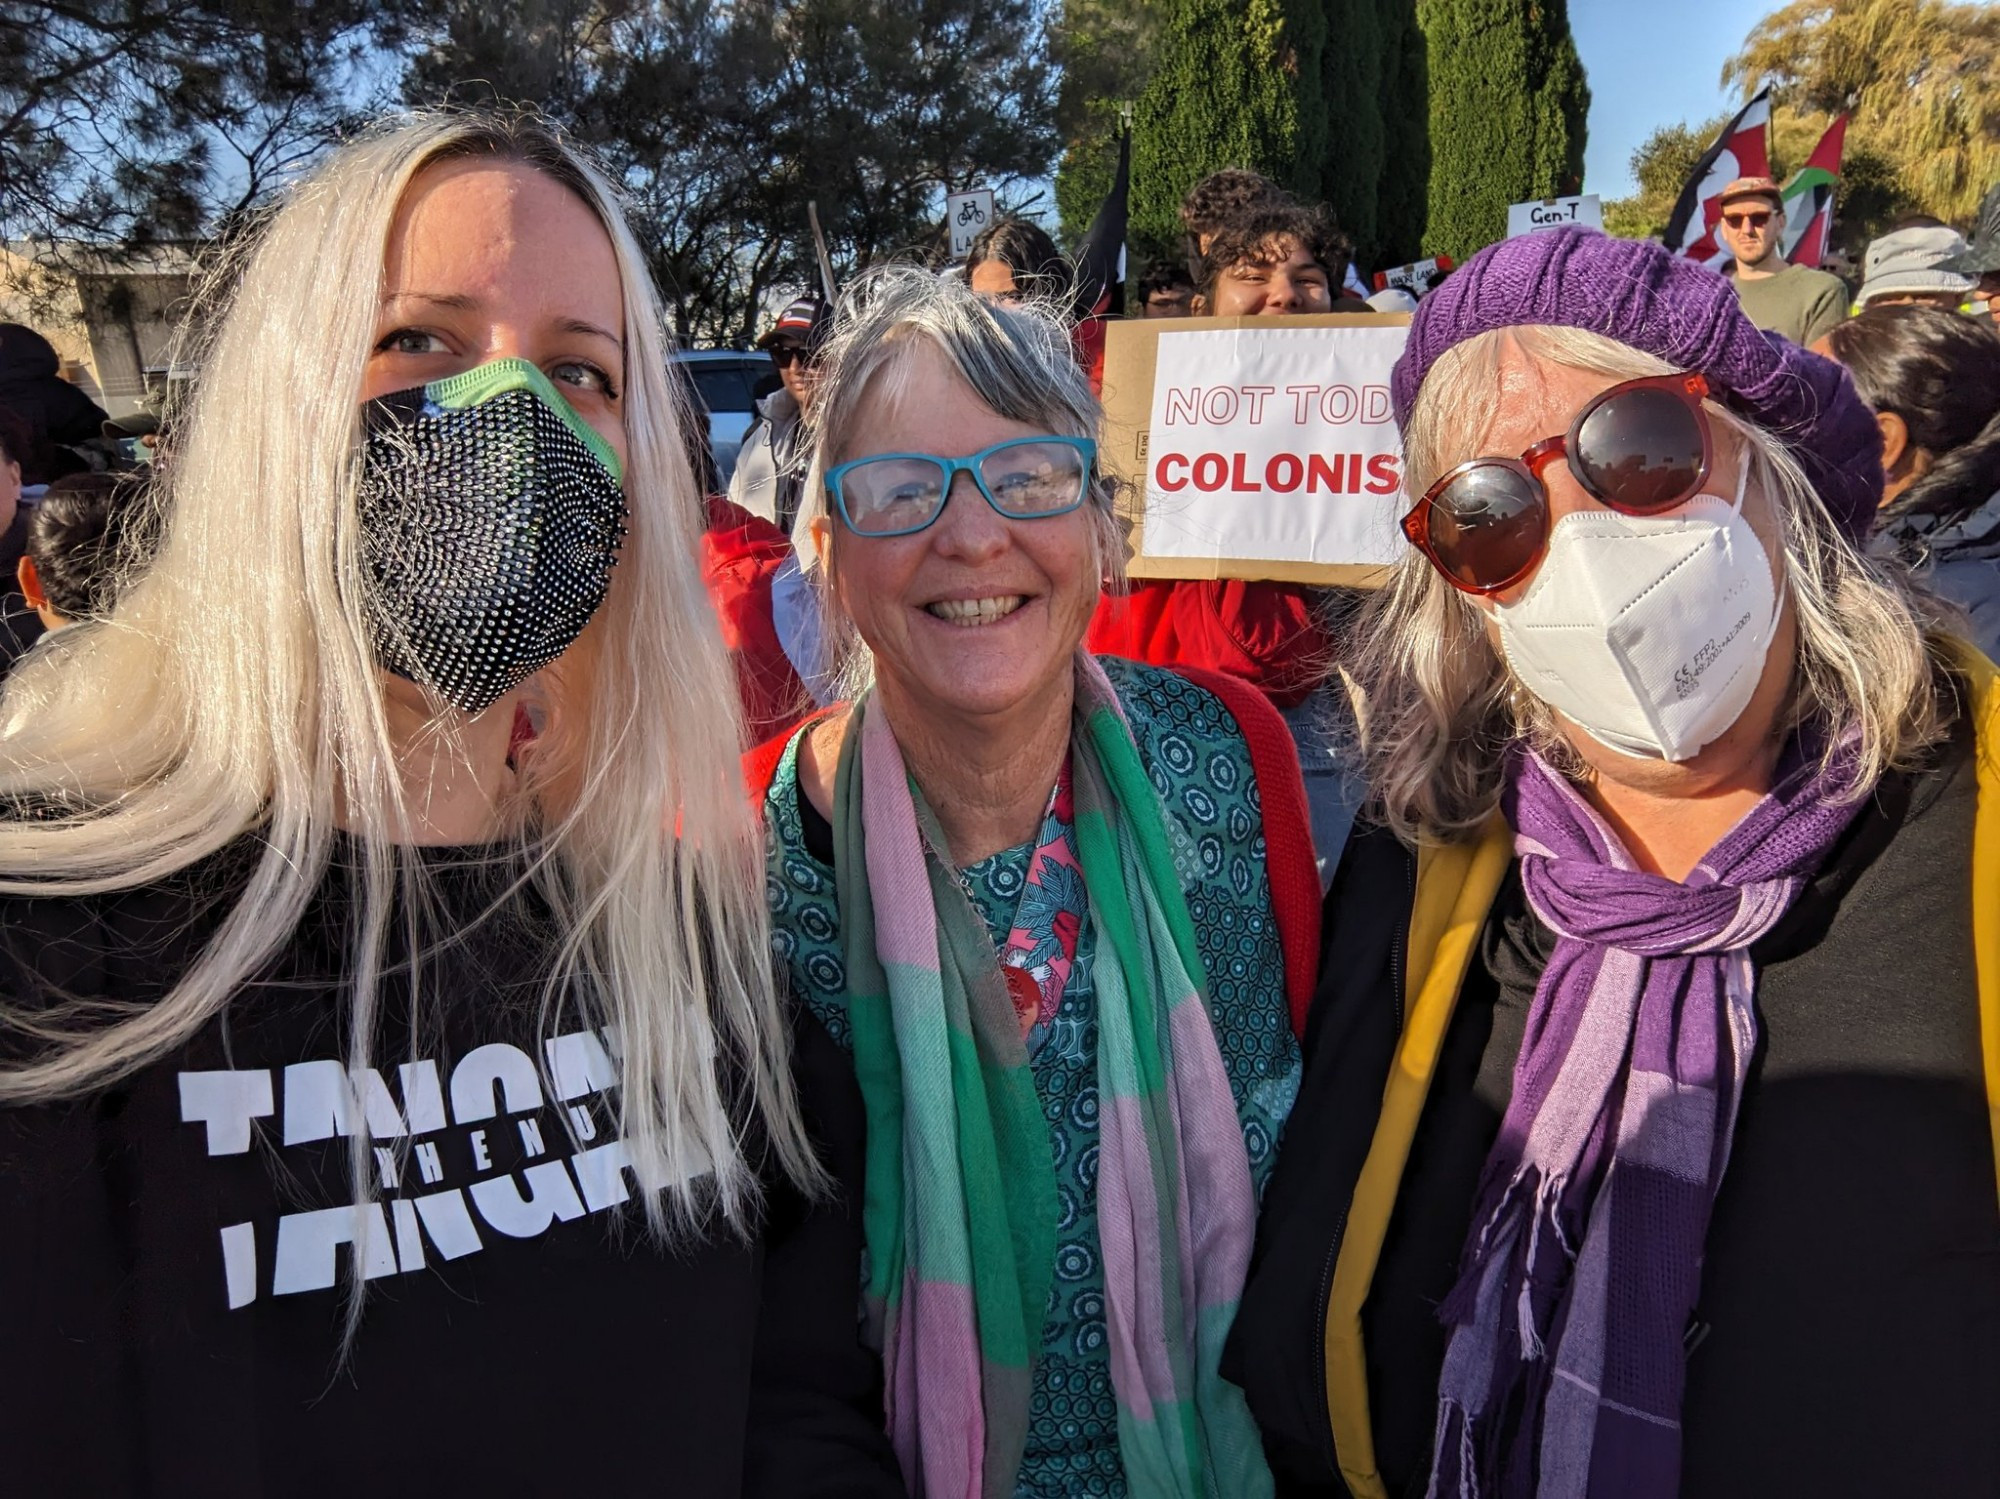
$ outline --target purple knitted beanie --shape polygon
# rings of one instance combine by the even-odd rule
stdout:
[[[1800,463],[1837,525],[1854,541],[1868,534],[1883,488],[1880,430],[1843,367],[1752,325],[1726,278],[1649,242],[1622,240],[1574,227],[1529,234],[1484,248],[1421,301],[1391,381],[1398,430],[1405,430],[1423,378],[1446,349],[1490,330],[1523,325],[1561,325],[1592,331],[1707,377],[1720,400],[1782,441]]]

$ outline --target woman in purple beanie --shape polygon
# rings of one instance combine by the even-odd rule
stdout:
[[[1280,1495],[1582,1498],[2000,1493],[2000,697],[1992,664],[1945,630],[1946,612],[1860,549],[1883,485],[1877,427],[1840,368],[1750,324],[1727,282],[1656,247],[1565,229],[1490,247],[1422,303],[1392,387],[1408,463],[1410,551],[1355,639],[1374,821],[1357,828],[1333,885],[1304,1068],[1223,1372],[1247,1389]]]

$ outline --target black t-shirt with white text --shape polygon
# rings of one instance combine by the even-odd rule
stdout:
[[[0,1110],[0,1490],[21,1494],[251,1496],[581,1492],[705,1495],[901,1492],[881,1431],[877,1368],[856,1335],[861,1109],[845,1062],[808,1018],[796,1021],[799,1085],[842,1195],[811,1202],[769,1172],[765,1219],[746,1239],[719,1226],[666,1248],[649,1231],[616,1124],[612,1036],[542,1002],[552,936],[539,905],[495,867],[428,852],[431,899],[419,964],[395,962],[397,911],[368,1067],[349,1065],[347,956],[356,946],[347,844],[282,956],[183,1046],[124,1081],[73,1101]],[[147,1002],[160,996],[229,911],[256,847],[250,839],[160,885],[91,900],[0,900],[0,992],[31,1011],[69,997]],[[367,1192],[354,1190],[354,1140],[365,1120]],[[358,1329],[344,1335],[357,1272],[363,1289]]]

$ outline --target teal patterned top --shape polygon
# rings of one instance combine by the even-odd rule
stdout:
[[[1112,658],[1101,660],[1131,722],[1140,757],[1160,795],[1207,977],[1208,1006],[1245,1137],[1255,1189],[1261,1198],[1299,1081],[1300,1054],[1290,1028],[1282,953],[1268,886],[1259,796],[1248,750],[1232,716],[1215,696],[1170,672]],[[1031,1069],[1048,1124],[1059,1211],[1056,1264],[1031,1397],[1028,1446],[1015,1492],[1020,1499],[1123,1496],[1127,1491],[1117,1448],[1117,1414],[1108,1358],[1096,1201],[1098,1146],[1093,925],[1086,919],[1055,1019],[1029,1037]],[[845,983],[833,871],[808,849],[799,808],[796,734],[782,756],[766,797],[767,893],[774,920],[774,944],[810,1008],[840,1044],[849,1045]],[[998,949],[1005,944],[1020,900],[1032,846],[1023,843],[961,871]]]

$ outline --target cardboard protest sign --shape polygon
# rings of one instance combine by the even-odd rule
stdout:
[[[985,188],[947,195],[946,205],[951,257],[961,260],[969,251],[973,241],[994,219],[994,192]]]
[[[1512,205],[1509,209],[1508,238],[1570,225],[1578,225],[1603,231],[1601,200],[1596,194],[1539,200]]]
[[[1406,290],[1419,298],[1427,293],[1437,279],[1454,268],[1454,262],[1447,254],[1375,272],[1373,279],[1374,289],[1380,291],[1394,288]]]
[[[1315,316],[1116,321],[1107,326],[1102,462],[1130,484],[1134,577],[1244,578],[1316,583],[1372,582],[1407,550],[1396,525],[1403,508],[1400,447],[1390,408],[1389,378],[1407,335],[1407,315],[1332,314]]]

